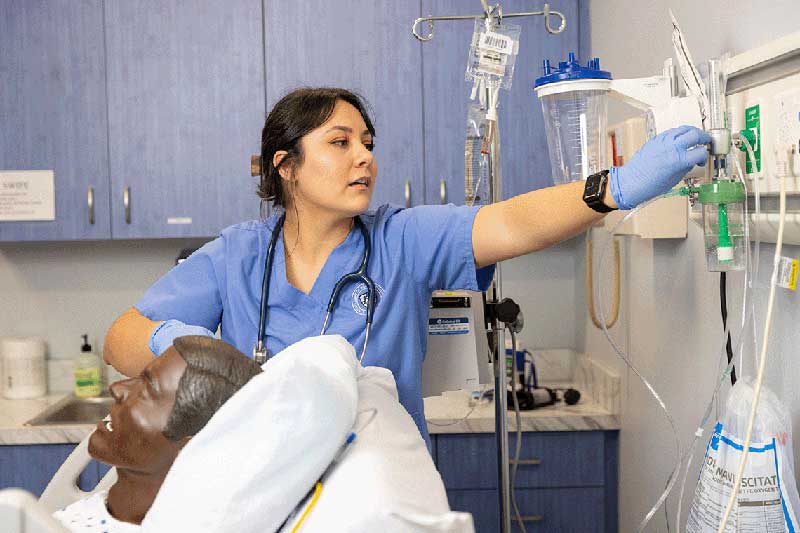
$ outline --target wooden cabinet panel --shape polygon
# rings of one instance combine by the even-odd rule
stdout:
[[[602,488],[581,488],[549,489],[517,489],[516,497],[521,517],[526,517],[525,524],[526,530],[530,532],[579,532],[583,533],[600,532],[616,533],[616,530],[608,530],[605,525],[604,492]],[[457,490],[448,492],[448,498],[452,509],[458,511],[467,511],[472,513],[476,532],[490,532],[499,531],[499,504],[496,490]],[[523,531],[518,526],[512,509],[512,532]]]
[[[0,72],[0,170],[53,170],[55,185],[55,221],[0,222],[0,241],[102,239],[110,238],[107,133],[102,3],[98,0],[78,2],[63,0],[32,2],[25,0],[8,0],[0,3]],[[94,193],[94,220],[90,224],[88,200],[90,187]]]
[[[264,115],[263,33],[261,23],[261,0],[239,0],[224,2],[209,0],[144,0],[135,2],[113,1],[104,2],[108,63],[109,140],[112,220],[112,236],[118,238],[213,236],[230,224],[258,217],[259,200],[255,194],[257,180],[250,176],[250,155],[259,151]],[[128,190],[129,210],[122,203]]]
[[[519,466],[517,474],[517,487],[530,488],[580,486],[603,486],[605,482],[605,463],[604,432],[588,432],[524,433],[520,460],[538,459],[540,464]],[[497,488],[497,460],[495,438],[494,434],[457,434],[438,436],[437,443],[438,468],[448,489]],[[509,438],[509,447],[513,456],[517,435],[511,434]]]
[[[424,203],[421,60],[419,43],[410,33],[412,21],[419,16],[419,4],[415,2],[375,2],[371,0],[315,1],[271,0],[265,3],[264,26],[268,108],[291,90],[300,86],[332,86],[346,88],[360,93],[371,104],[376,132],[374,153],[379,170],[371,207],[386,203],[405,205],[405,183],[410,182],[410,199],[412,206]]]

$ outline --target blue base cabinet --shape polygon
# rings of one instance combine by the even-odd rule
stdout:
[[[13,488],[22,488],[39,497],[59,468],[75,448],[77,444],[33,444],[31,445],[0,445],[0,489]],[[78,485],[82,490],[91,491],[107,472],[110,466],[92,460],[80,476]]]
[[[523,433],[522,450],[515,483],[517,504],[527,531],[570,532],[596,532],[617,533],[618,526],[618,431],[576,431],[572,432],[541,432]],[[472,512],[477,533],[499,531],[499,499],[497,487],[497,454],[494,434],[440,434],[434,436],[435,446],[434,459],[442,476],[452,510]],[[510,434],[509,445],[512,455],[516,444],[516,434]],[[515,516],[512,510],[512,530],[519,531]]]

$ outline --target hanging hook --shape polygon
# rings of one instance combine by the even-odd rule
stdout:
[[[429,41],[433,38],[434,34],[434,17],[422,17],[415,20],[412,28],[412,32],[415,37],[419,40],[424,42]],[[418,24],[423,21],[427,21],[428,25],[428,30],[429,32],[427,36],[423,36],[419,34],[417,28]]]
[[[566,24],[566,20],[562,12],[555,11],[551,11],[549,4],[545,3],[543,7],[543,13],[546,31],[551,34],[557,34],[562,32],[565,28]],[[553,29],[550,25],[550,18],[551,14],[558,16],[560,19],[560,24],[557,29]]]
[[[451,16],[431,16],[416,18],[412,26],[412,34],[419,40],[424,42],[429,41],[434,37],[434,20],[472,20],[484,18],[488,28],[492,17],[497,17],[498,25],[505,18],[535,16],[544,16],[545,20],[545,28],[548,33],[555,34],[561,33],[566,28],[566,19],[563,13],[550,9],[549,4],[544,4],[543,11],[520,13],[509,13],[504,15],[502,11],[502,7],[498,4],[493,7],[489,6],[486,0],[480,0],[485,9],[483,15]],[[423,36],[419,33],[418,26],[423,21],[428,22],[428,34]],[[560,23],[557,28],[553,28],[550,20],[553,15],[560,19]]]

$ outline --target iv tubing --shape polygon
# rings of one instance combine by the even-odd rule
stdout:
[[[598,295],[600,318],[600,323],[607,339],[616,353],[642,382],[664,412],[673,432],[677,454],[677,464],[670,474],[668,486],[656,503],[650,510],[637,528],[638,533],[642,531],[658,509],[662,505],[678,478],[677,474],[682,464],[682,454],[680,441],[675,421],[661,397],[650,383],[633,364],[629,358],[613,340],[605,324],[606,320],[604,310],[604,305],[600,288],[600,283],[598,283]],[[601,254],[600,265],[604,263],[606,252],[609,247],[608,242],[613,241],[613,236],[621,225],[641,210],[660,198],[677,195],[673,191],[645,202],[634,209],[618,222],[611,231],[611,236],[607,242]]]
[[[751,289],[757,285],[758,281],[758,275],[760,264],[760,234],[759,225],[755,224],[754,237],[753,266],[750,284]],[[738,142],[745,146],[747,155],[750,160],[754,170],[758,169],[757,163],[752,146],[746,138],[739,133],[735,133],[732,137],[734,142]],[[760,208],[760,179],[755,171],[753,181],[753,189],[755,201],[755,212],[756,220],[760,220],[761,209]],[[753,346],[754,358],[756,357],[758,344],[757,337],[757,328],[755,320],[755,316],[753,316]],[[742,172],[738,157],[733,157],[736,166],[744,184],[744,173]],[[742,367],[744,343],[742,343],[740,355],[740,371]]]
[[[602,328],[605,336],[617,354],[645,385],[661,407],[672,427],[678,453],[678,460],[675,467],[670,474],[667,481],[667,486],[657,501],[640,524],[637,531],[642,531],[646,526],[666,499],[677,481],[683,461],[688,457],[690,462],[691,457],[688,453],[684,456],[681,452],[677,429],[674,422],[663,401],[649,382],[643,376],[611,338],[607,328]],[[615,225],[611,232],[611,237],[606,241],[601,255],[600,264],[602,265],[614,234],[620,226],[642,209],[659,198],[670,197],[680,194],[677,190],[673,190],[638,207],[629,213]],[[605,325],[603,294],[601,288],[602,280],[598,284],[598,298],[601,318],[600,325]],[[723,341],[720,351],[720,357],[725,352],[731,321],[728,321],[723,333]],[[707,406],[703,426],[710,414],[714,399],[719,389],[719,384]],[[744,334],[742,329],[736,339],[734,345],[738,347]],[[698,431],[692,444],[692,449],[702,434]],[[720,383],[727,375],[730,369],[726,369],[721,378]],[[680,530],[680,520],[676,525],[678,533]]]
[[[511,470],[511,500],[513,508],[519,527],[523,533],[528,533],[523,521],[516,501],[515,488],[515,483],[521,448],[521,442],[522,438],[521,429],[521,418],[518,398],[516,394],[516,385],[518,381],[518,373],[516,361],[516,356],[517,346],[515,333],[511,327],[506,327],[510,334],[512,342],[512,382],[511,389],[514,409],[515,413],[516,431],[516,437],[514,463]]]
[[[762,350],[760,358],[758,372],[754,388],[754,394],[745,441],[743,445],[742,455],[732,491],[722,520],[718,529],[718,533],[724,533],[726,525],[737,499],[752,440],[752,433],[763,381],[768,345],[777,278],[780,261],[785,223],[786,205],[786,191],[785,178],[787,171],[779,172],[780,195],[779,208],[779,224],[773,261],[773,270],[770,283],[770,289],[762,343]]]

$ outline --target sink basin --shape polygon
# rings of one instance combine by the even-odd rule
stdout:
[[[104,418],[109,412],[114,401],[112,397],[108,395],[90,398],[79,398],[73,395],[69,395],[48,408],[32,419],[26,422],[26,425],[34,426],[76,424],[95,424]]]

